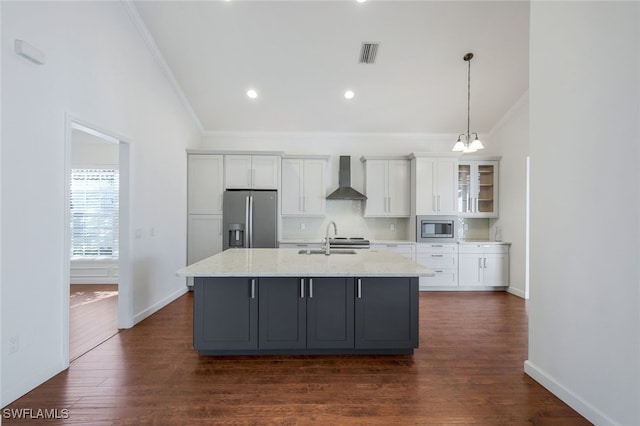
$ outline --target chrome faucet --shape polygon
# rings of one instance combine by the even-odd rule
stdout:
[[[337,226],[335,222],[334,221],[330,221],[327,226],[326,230],[325,247],[325,255],[330,255],[330,248],[329,237],[331,225],[333,225],[334,229],[334,235],[337,236]]]

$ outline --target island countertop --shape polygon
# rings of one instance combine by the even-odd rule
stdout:
[[[177,275],[187,277],[237,277],[241,276],[262,277],[282,277],[286,276],[305,277],[318,277],[322,276],[335,277],[347,276],[354,277],[379,277],[383,276],[406,277],[433,276],[433,271],[418,264],[390,250],[382,249],[368,249],[356,250],[356,254],[334,254],[327,256],[323,254],[299,254],[299,249],[273,248],[254,248],[252,249],[229,249],[179,270]]]

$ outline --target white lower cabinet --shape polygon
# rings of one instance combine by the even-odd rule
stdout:
[[[507,287],[509,284],[509,249],[508,245],[494,244],[461,244],[459,248],[459,287]]]
[[[437,287],[450,288],[458,286],[458,244],[452,243],[416,243],[416,262],[421,265],[426,267],[432,269],[435,275],[432,277],[420,277],[419,285],[421,290],[424,290]]]

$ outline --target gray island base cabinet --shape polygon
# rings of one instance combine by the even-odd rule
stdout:
[[[262,355],[285,354],[411,354],[418,345],[418,277],[195,277],[194,300],[194,347],[202,355]]]

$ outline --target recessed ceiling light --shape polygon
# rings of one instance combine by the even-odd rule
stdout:
[[[344,93],[344,97],[347,99],[352,99],[355,95],[353,91],[349,90],[348,90]]]
[[[248,97],[252,99],[256,99],[258,96],[258,95],[257,91],[253,89],[249,89],[246,94],[247,94]]]
[[[367,0],[355,0],[359,3],[363,3]]]

